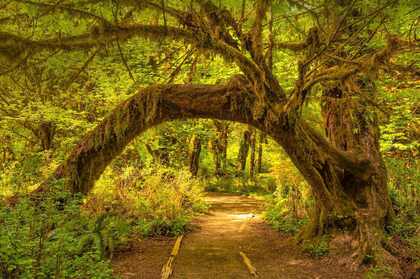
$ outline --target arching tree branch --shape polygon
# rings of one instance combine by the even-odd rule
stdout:
[[[312,165],[322,166],[329,162],[339,167],[360,173],[367,164],[353,159],[343,152],[338,151],[321,136],[301,123],[293,130],[284,129],[282,125],[267,126],[265,121],[253,119],[252,110],[257,97],[246,89],[246,85],[233,78],[232,81],[224,85],[164,85],[152,86],[141,90],[136,94],[116,107],[99,125],[87,134],[73,150],[68,158],[56,171],[52,179],[59,179],[64,178],[69,188],[74,192],[88,193],[105,168],[124,148],[132,139],[147,129],[163,122],[176,119],[199,118],[208,118],[246,123],[266,132],[284,147],[286,151],[301,171],[306,174],[311,173],[307,178],[315,181],[320,176]],[[41,193],[49,188],[48,182],[39,188],[37,192]],[[300,148],[295,148],[299,142],[303,142]],[[309,161],[308,156],[313,156]]]
[[[40,40],[35,40],[29,39],[5,32],[0,32],[0,53],[5,52],[28,49],[32,49],[34,51],[62,49],[67,50],[74,50],[87,49],[101,45],[105,45],[117,40],[124,41],[137,36],[153,39],[161,37],[165,30],[165,27],[161,26],[154,26],[138,24],[134,24],[130,25],[114,25],[102,30],[98,29],[93,29],[89,32],[81,35],[70,36],[61,38],[62,37]],[[168,32],[164,36],[170,39],[184,40],[193,43],[196,41],[192,33],[175,27],[168,27]]]
[[[245,104],[253,103],[253,96],[242,89],[236,84],[228,84],[226,85],[168,85],[152,86],[141,90],[135,95],[115,108],[98,126],[84,137],[65,162],[55,172],[54,179],[65,178],[67,184],[73,192],[88,193],[105,168],[115,156],[121,153],[124,148],[133,138],[146,129],[168,120],[192,118],[211,118],[244,122],[250,122],[251,110]],[[38,189],[42,193],[49,186],[46,184]]]

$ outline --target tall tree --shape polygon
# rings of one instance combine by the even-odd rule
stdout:
[[[266,135],[262,132],[260,132],[259,135],[258,143],[257,166],[257,172],[260,173],[262,172],[263,151],[263,144],[267,142]]]
[[[255,158],[256,148],[256,133],[255,129],[253,129],[251,130],[250,143],[250,149],[249,168],[249,174],[251,178],[254,178],[255,172],[255,166],[256,162]]]
[[[244,131],[240,140],[237,161],[237,165],[238,173],[243,176],[246,168],[246,164],[248,156],[250,146],[251,136],[252,136],[250,130],[245,130],[247,131]]]
[[[217,176],[221,176],[225,173],[227,166],[227,152],[229,132],[229,123],[225,121],[214,120],[213,123],[216,129],[216,138],[213,139],[211,143],[211,148],[213,152],[215,165],[215,172]]]
[[[201,141],[199,137],[195,135],[191,138],[190,147],[190,162],[189,167],[190,171],[193,176],[197,176],[199,168],[200,155],[201,151]]]

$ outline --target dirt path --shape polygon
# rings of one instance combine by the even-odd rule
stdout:
[[[250,259],[260,278],[361,278],[360,274],[351,272],[347,267],[339,264],[339,258],[332,256],[321,259],[314,259],[301,253],[290,237],[283,236],[273,230],[261,220],[261,202],[248,197],[218,194],[207,197],[212,206],[209,214],[197,218],[193,224],[194,230],[184,238],[178,257],[176,258],[174,272],[171,278],[178,279],[231,279],[252,278],[243,262],[239,252],[244,252]],[[160,278],[160,272],[169,255],[174,241],[170,239],[140,241],[140,243],[130,251],[117,256],[113,262],[115,272],[123,278],[143,278],[147,279]]]

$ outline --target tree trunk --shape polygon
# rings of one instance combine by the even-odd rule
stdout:
[[[386,224],[393,215],[392,207],[387,188],[387,172],[380,152],[379,139],[380,135],[376,111],[366,100],[375,100],[375,89],[373,83],[366,78],[356,80],[349,80],[344,83],[336,84],[324,89],[322,107],[325,131],[328,138],[338,149],[355,154],[362,154],[372,163],[372,171],[368,179],[362,179],[344,169],[334,168],[335,178],[330,185],[334,187],[336,192],[341,192],[342,199],[351,201],[351,209],[349,217],[355,225],[355,229],[360,243],[360,255],[367,255],[376,256],[375,260],[378,264],[382,264],[384,260],[377,256],[382,247],[383,231]],[[322,206],[322,201],[318,204]]]
[[[246,163],[248,155],[249,148],[250,146],[251,132],[247,130],[248,131],[244,131],[243,135],[240,142],[240,146],[238,154],[237,165],[238,170],[239,174],[243,175],[245,171],[246,167]]]
[[[375,258],[375,263],[380,265],[384,263],[395,264],[394,260],[382,247],[384,226],[391,215],[392,211],[386,187],[386,173],[382,160],[373,161],[378,154],[377,130],[369,126],[365,126],[362,146],[364,151],[355,150],[352,154],[331,147],[325,139],[304,122],[298,120],[292,129],[267,129],[266,132],[283,147],[285,151],[308,183],[315,200],[315,207],[309,223],[300,234],[299,239],[310,239],[338,229],[357,233],[358,249],[356,262],[359,263]]]
[[[190,171],[193,176],[197,176],[199,168],[199,161],[201,149],[201,141],[199,137],[195,135],[194,135],[191,140],[190,157],[190,163],[189,167]]]
[[[56,126],[53,122],[49,121],[41,120],[41,121],[36,123],[32,123],[28,121],[23,121],[23,126],[31,131],[33,134],[39,141],[41,148],[42,151],[45,151],[51,149],[53,145],[53,139],[55,134]]]
[[[228,142],[229,124],[226,122],[215,120],[213,122],[215,126],[216,130],[216,134],[217,138],[213,139],[211,142],[211,149],[213,153],[214,160],[215,166],[215,174],[218,176],[222,176],[226,172],[227,162],[227,148]]]
[[[252,129],[251,131],[250,144],[250,156],[249,173],[251,178],[254,178],[255,170],[255,160],[256,142],[256,133],[255,129]]]
[[[217,138],[211,140],[210,145],[211,145],[210,148],[213,154],[213,159],[215,167],[215,175],[219,177],[222,176],[223,173],[222,168],[222,161],[220,147],[221,144],[219,139]]]
[[[257,172],[260,173],[262,172],[262,166],[263,148],[263,144],[264,144],[266,140],[266,136],[265,133],[261,132],[259,132],[258,150],[257,165]]]
[[[48,150],[52,148],[54,134],[55,134],[55,124],[49,121],[42,121],[39,126],[38,133],[38,137],[40,138],[42,150]]]

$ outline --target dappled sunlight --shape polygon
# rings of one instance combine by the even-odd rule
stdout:
[[[254,218],[255,216],[255,214],[251,213],[247,213],[243,214],[231,214],[227,216],[231,216],[234,221],[239,220],[237,221],[242,221],[247,219]]]

